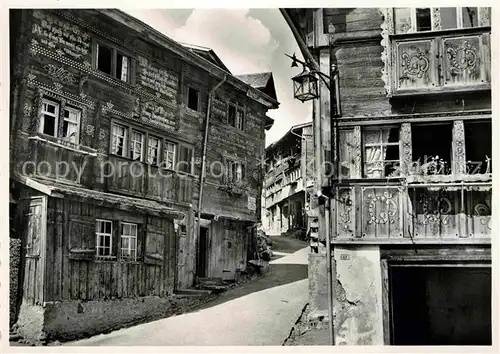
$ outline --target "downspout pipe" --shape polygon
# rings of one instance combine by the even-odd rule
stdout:
[[[227,75],[224,75],[223,80],[216,85],[209,93],[208,98],[208,103],[205,124],[202,155],[202,160],[200,178],[200,184],[199,193],[197,214],[196,237],[195,245],[196,249],[196,268],[198,268],[199,254],[199,239],[201,228],[201,221],[200,223],[203,197],[204,184],[206,176],[206,156],[208,139],[209,123],[210,116],[211,112],[212,99],[214,94],[219,87],[227,80]]]

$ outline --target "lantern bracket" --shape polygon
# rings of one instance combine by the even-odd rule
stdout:
[[[325,84],[329,90],[331,90],[330,85],[331,77],[318,70],[315,69],[309,62],[298,59],[294,53],[292,56],[285,54],[288,57],[292,59],[292,67],[298,67],[297,63],[299,63],[308,68],[312,74],[317,74],[322,80]],[[335,72],[337,68],[335,65],[332,65],[332,71]]]

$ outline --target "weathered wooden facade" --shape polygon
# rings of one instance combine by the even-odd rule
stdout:
[[[491,205],[492,199],[491,58],[491,8],[464,7],[460,8],[395,8],[289,9],[290,25],[296,29],[325,74],[330,75],[331,64],[339,69],[341,118],[332,119],[330,90],[320,81],[320,98],[315,101],[315,142],[327,162],[332,162],[337,169],[334,179],[316,180],[316,188],[328,189],[331,200],[330,216],[319,208],[319,234],[311,241],[310,270],[311,308],[317,313],[326,311],[325,235],[328,230],[332,236],[334,287],[335,338],[337,344],[491,344]],[[465,293],[453,290],[465,284],[476,273],[477,287]]]
[[[288,232],[301,232],[306,233],[307,223],[306,207],[309,203],[310,198],[305,176],[308,172],[313,174],[314,166],[312,165],[314,152],[312,144],[311,123],[304,123],[293,127],[281,138],[266,148],[266,174],[264,180],[264,189],[263,198],[265,210],[262,216],[262,226],[267,235],[278,235]],[[310,183],[308,187],[312,187],[312,183]]]
[[[169,306],[163,299],[177,290],[193,286],[196,276],[220,276],[225,269],[234,278],[236,271],[246,265],[246,245],[251,242],[251,230],[247,227],[260,218],[259,209],[252,201],[259,200],[261,178],[256,163],[264,151],[265,126],[270,122],[265,112],[278,106],[276,97],[249,85],[232,75],[210,49],[181,45],[123,12],[116,10],[64,10],[10,10],[11,80],[10,145],[11,194],[17,202],[15,228],[23,238],[22,287],[18,324],[22,334],[33,339],[60,335],[70,331],[76,336],[92,331],[93,323],[126,323],[139,318],[156,306]],[[200,262],[196,218],[200,216],[212,224],[206,274],[197,274]],[[236,178],[239,184],[238,194],[226,188]],[[245,175],[233,166],[249,166]],[[109,304],[108,319],[102,316]],[[83,316],[82,302],[88,302]],[[200,176],[203,165],[208,173]],[[208,163],[203,164],[205,151]]]

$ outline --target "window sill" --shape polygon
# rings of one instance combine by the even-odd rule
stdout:
[[[438,36],[455,35],[458,33],[462,34],[479,33],[483,33],[487,31],[491,31],[491,26],[477,26],[479,27],[461,28],[449,29],[430,31],[423,31],[407,33],[398,33],[390,34],[390,38],[399,39],[419,37],[431,37]]]
[[[80,153],[92,156],[97,157],[97,151],[93,149],[90,151],[82,150],[83,145],[69,143],[74,146],[70,146],[62,142],[62,139],[49,135],[41,133],[37,133],[37,135],[28,137],[28,140],[35,140],[39,141],[44,142],[51,145]]]
[[[129,81],[124,81],[115,77],[112,75],[102,71],[96,68],[93,68],[94,72],[97,74],[103,75],[105,77],[121,84],[125,84],[130,86],[131,89],[133,86],[133,84]]]

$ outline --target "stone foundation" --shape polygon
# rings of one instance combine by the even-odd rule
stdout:
[[[192,307],[208,300],[209,296],[201,298],[183,297],[184,298],[172,296],[167,298],[153,297],[131,298],[97,301],[81,301],[77,300],[47,303],[43,306],[22,306],[17,324],[18,333],[27,343],[36,344],[57,340],[66,341],[79,339],[115,330],[137,324],[167,317],[187,311]]]

